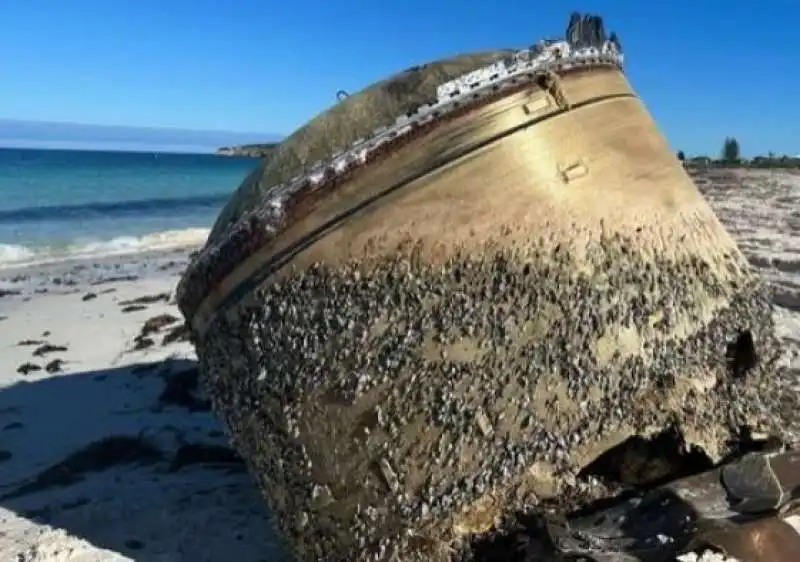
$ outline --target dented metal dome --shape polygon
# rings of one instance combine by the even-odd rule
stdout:
[[[205,383],[217,412],[259,483],[287,541],[300,560],[447,560],[470,557],[472,538],[500,530],[508,516],[551,506],[575,507],[614,492],[585,472],[600,456],[630,438],[676,433],[683,448],[698,451],[713,463],[736,451],[742,435],[780,432],[780,422],[770,414],[775,397],[770,378],[777,353],[768,296],[736,246],[690,180],[622,71],[623,57],[617,36],[606,37],[599,17],[572,19],[563,40],[542,41],[528,49],[458,58],[413,69],[347,98],[285,140],[272,160],[248,179],[221,215],[206,247],[188,268],[179,286],[179,303],[193,330]]]
[[[412,114],[424,105],[435,103],[437,89],[441,84],[470,71],[481,68],[512,54],[514,50],[499,50],[490,52],[467,54],[412,67],[344,98],[337,92],[338,103],[297,130],[281,143],[268,162],[263,162],[243,184],[220,215],[208,242],[215,242],[230,224],[241,218],[243,214],[257,210],[278,186],[289,184],[309,173],[316,167],[330,162],[335,154],[341,155],[368,140],[373,141],[381,129],[395,126],[398,116]]]

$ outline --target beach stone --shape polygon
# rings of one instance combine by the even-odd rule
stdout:
[[[46,364],[45,369],[46,372],[52,374],[63,371],[64,360],[60,359],[54,359]]]
[[[547,506],[566,509],[604,496],[606,488],[582,480],[580,472],[601,454],[633,435],[650,437],[671,429],[714,462],[734,451],[741,432],[781,434],[775,371],[779,352],[767,290],[693,184],[622,73],[613,68],[563,74],[559,82],[574,109],[555,107],[530,115],[549,94],[537,86],[485,105],[409,144],[312,203],[293,210],[287,226],[194,304],[193,286],[182,286],[177,298],[192,330],[207,395],[274,512],[276,525],[299,560],[408,561],[468,560],[470,538],[500,530],[506,516]],[[225,225],[256,199],[245,189],[232,200],[206,250],[225,240]],[[348,119],[346,110],[325,114],[329,126]],[[593,37],[597,31],[591,20],[575,37]],[[357,92],[341,102],[359,108]]]
[[[36,372],[41,370],[41,366],[39,365],[28,362],[22,364],[18,367],[16,371],[18,374],[27,375],[31,373]]]
[[[164,328],[178,321],[178,319],[170,314],[161,314],[150,318],[144,323],[140,331],[140,335],[147,336],[158,332]]]

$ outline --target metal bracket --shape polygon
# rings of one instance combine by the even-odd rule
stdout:
[[[558,167],[558,171],[564,183],[568,183],[588,175],[589,169],[584,160],[581,158],[568,165]]]
[[[553,99],[547,92],[543,93],[536,99],[523,105],[522,108],[524,112],[527,116],[531,116],[548,111],[553,105]]]

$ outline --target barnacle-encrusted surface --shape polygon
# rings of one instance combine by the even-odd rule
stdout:
[[[333,268],[317,266],[263,286],[251,301],[216,317],[199,346],[215,406],[251,464],[285,533],[303,560],[447,560],[436,548],[451,544],[460,531],[487,531],[500,513],[533,505],[541,498],[568,492],[576,472],[602,451],[630,434],[648,434],[674,424],[692,442],[719,459],[742,425],[771,430],[774,419],[762,413],[771,406],[769,374],[778,349],[772,335],[769,300],[754,278],[741,273],[739,255],[722,255],[712,263],[689,255],[674,259],[646,258],[632,240],[612,236],[591,247],[582,261],[560,247],[491,248],[432,266],[413,254]],[[760,364],[746,375],[734,376],[726,359],[726,345],[748,329],[757,343]],[[405,528],[422,535],[411,541]]]

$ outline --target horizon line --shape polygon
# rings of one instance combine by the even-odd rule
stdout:
[[[48,151],[79,152],[112,152],[119,153],[152,154],[195,155],[203,155],[218,156],[222,158],[255,158],[244,155],[229,156],[215,153],[218,149],[223,147],[211,148],[213,147],[189,146],[182,147],[165,145],[161,147],[157,146],[149,147],[113,146],[63,146],[53,145],[31,146],[8,144],[0,142],[0,151],[13,150]]]
[[[208,128],[188,128],[173,126],[147,125],[134,125],[91,123],[72,121],[53,120],[41,119],[24,119],[0,116],[0,123],[15,124],[61,125],[68,126],[86,127],[109,128],[142,129],[152,131],[158,131],[210,133],[253,135],[268,137],[284,138],[286,135],[282,133],[270,132],[241,131],[232,129]]]

